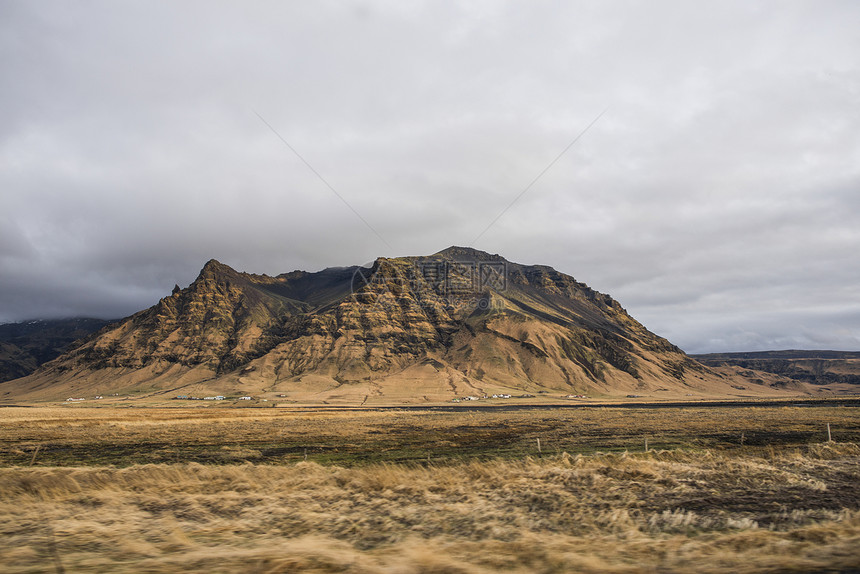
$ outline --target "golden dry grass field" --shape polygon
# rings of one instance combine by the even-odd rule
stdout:
[[[0,572],[440,572],[850,572],[860,570],[860,408],[823,405],[808,407],[776,407],[624,409],[605,408],[459,412],[187,408],[117,408],[45,407],[0,409]],[[827,443],[827,423],[835,440]]]

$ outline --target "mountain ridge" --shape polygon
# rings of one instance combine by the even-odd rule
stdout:
[[[93,318],[79,317],[67,319],[44,319],[5,323],[0,324],[0,382],[11,380],[27,375],[43,364],[59,356],[71,347],[75,342],[93,334],[113,321]]]
[[[860,351],[806,350],[783,350],[715,353],[690,355],[707,366],[715,368],[730,366],[740,369],[773,373],[793,380],[816,385],[839,385],[845,390],[860,390],[860,361]]]

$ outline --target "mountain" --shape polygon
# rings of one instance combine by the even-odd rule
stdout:
[[[110,321],[88,318],[76,318],[74,319],[48,320],[38,320],[0,324],[0,382],[15,379],[29,374],[41,365],[57,357],[70,348],[73,343],[94,333],[107,325]]]
[[[455,397],[501,394],[582,394],[592,396],[748,396],[781,392],[779,388],[713,372],[634,320],[617,301],[548,266],[518,264],[472,248],[452,247],[428,256],[377,259],[370,267],[333,268],[314,273],[299,271],[273,276],[242,273],[214,260],[209,261],[189,288],[177,289],[152,307],[115,324],[25,378],[0,385],[0,398],[50,399],[101,394],[158,397],[211,394],[248,395],[298,401],[370,403],[450,400]]]
[[[827,385],[845,390],[860,391],[860,352],[817,350],[787,350],[777,351],[721,353],[693,355],[693,358],[706,365],[714,367],[734,366],[741,369],[772,373],[798,381],[815,385]]]

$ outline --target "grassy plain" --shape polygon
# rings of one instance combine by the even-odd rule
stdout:
[[[0,570],[7,572],[85,572],[120,571],[481,573],[488,572],[851,572],[860,568],[860,408],[835,406],[647,409],[604,408],[458,412],[187,408],[91,408],[73,406],[0,409]],[[827,443],[827,422],[835,442]]]

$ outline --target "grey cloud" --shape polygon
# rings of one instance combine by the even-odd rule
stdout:
[[[615,297],[648,327],[691,351],[808,346],[857,347],[860,151],[859,7],[851,2],[726,2],[705,6],[683,2],[568,3],[524,2],[459,5],[413,2],[310,3],[96,2],[81,5],[11,1],[0,6],[0,70],[6,78],[0,108],[0,321],[55,315],[117,316],[150,306],[174,285],[188,283],[212,256],[244,271],[271,273],[368,262],[379,256],[429,253],[453,244],[468,244],[603,108],[608,113],[474,245],[524,263],[548,263]],[[384,246],[254,114],[260,113],[392,246]]]

